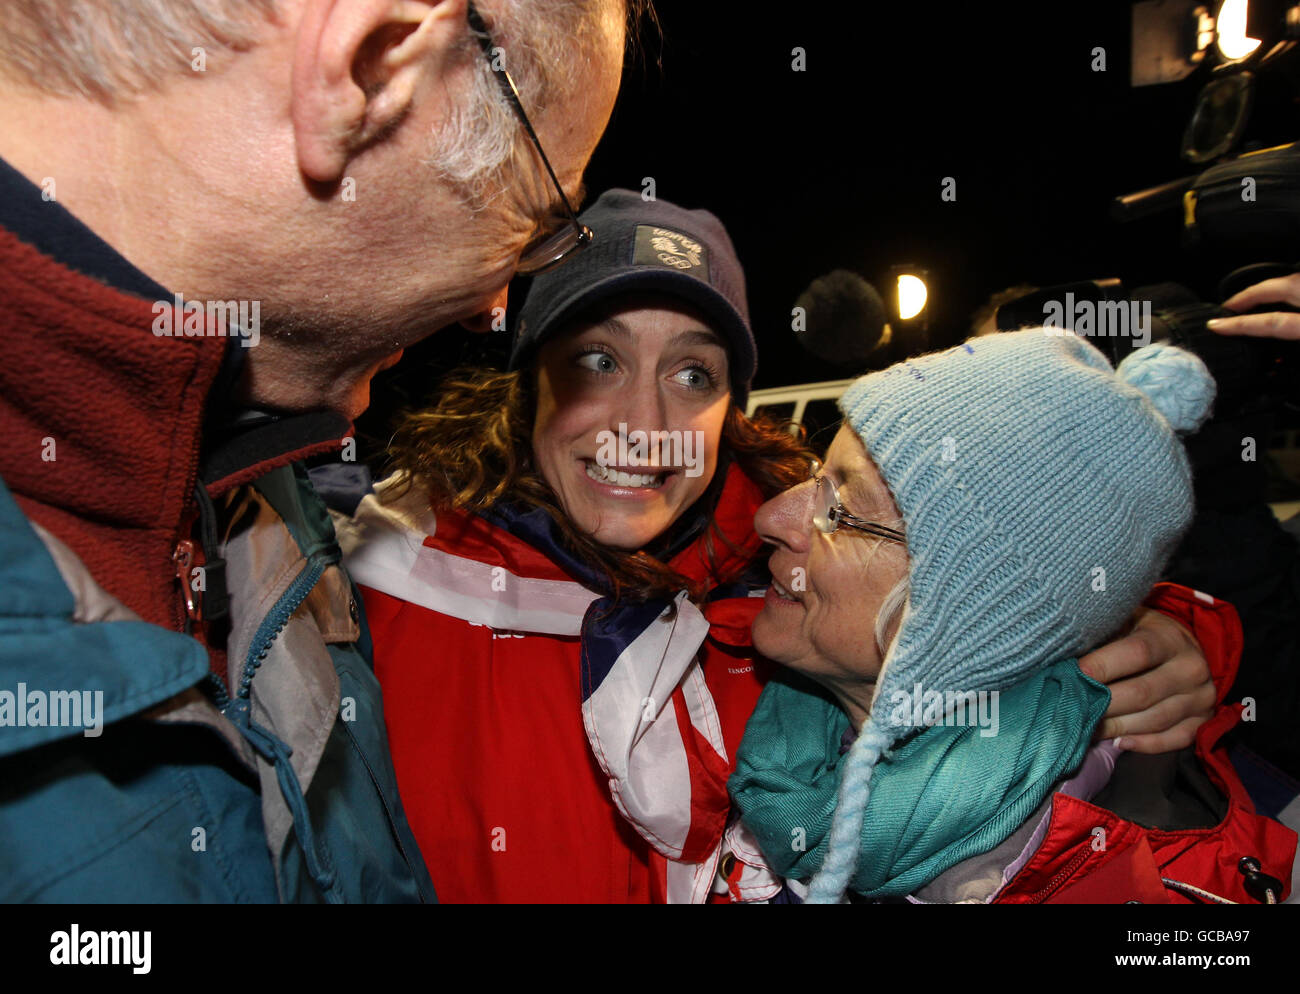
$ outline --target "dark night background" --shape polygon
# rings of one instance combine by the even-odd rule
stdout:
[[[592,196],[613,185],[640,189],[643,177],[654,177],[659,198],[716,212],[728,227],[747,272],[750,304],[760,355],[756,389],[853,375],[803,353],[790,328],[790,308],[812,279],[838,267],[858,272],[885,293],[888,267],[907,262],[930,270],[930,345],[943,346],[965,338],[971,313],[993,292],[1019,282],[1040,285],[1097,277],[1120,276],[1130,285],[1177,279],[1211,295],[1223,268],[1180,249],[1180,218],[1174,213],[1121,226],[1107,220],[1108,203],[1114,196],[1201,171],[1180,161],[1179,143],[1197,93],[1209,77],[1204,67],[1184,82],[1134,89],[1129,84],[1130,4],[804,4],[765,9],[757,5],[659,0],[660,35],[649,31],[644,52],[627,71],[615,114],[587,173]],[[458,328],[447,329],[409,351],[400,366],[375,380],[371,409],[358,424],[366,456],[387,438],[394,413],[427,397],[441,372],[459,362],[489,362],[504,354],[508,335],[472,336]],[[1266,146],[1300,137],[1289,88],[1265,78],[1246,140]],[[939,188],[945,175],[956,178],[957,202],[942,202]],[[791,71],[793,47],[806,49],[806,72]],[[1093,48],[1105,48],[1106,72],[1092,70]],[[525,288],[512,286],[512,316]]]

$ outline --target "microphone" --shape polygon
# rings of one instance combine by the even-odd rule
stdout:
[[[796,338],[805,350],[818,358],[838,366],[853,366],[864,370],[875,352],[890,342],[891,332],[884,303],[876,289],[858,274],[844,270],[835,270],[813,280],[796,301],[796,307],[803,310],[803,329],[796,331]]]

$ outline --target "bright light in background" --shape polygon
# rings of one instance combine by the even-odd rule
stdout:
[[[1244,58],[1255,50],[1261,41],[1246,36],[1248,0],[1226,0],[1219,9],[1216,21],[1217,35],[1217,45],[1222,56],[1230,62]]]
[[[925,282],[916,276],[905,274],[897,277],[899,316],[901,320],[909,320],[919,315],[926,305],[928,293]]]

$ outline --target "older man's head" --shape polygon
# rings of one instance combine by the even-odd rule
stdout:
[[[365,406],[370,376],[401,349],[449,323],[472,318],[502,303],[520,252],[556,212],[558,196],[469,26],[466,0],[278,0],[6,0],[0,11],[0,155],[38,184],[50,177],[58,200],[149,276],[190,298],[260,300],[262,343],[250,352],[246,387],[250,402],[290,409],[332,405],[354,414]],[[583,170],[608,120],[618,88],[629,13],[627,0],[483,0],[477,5],[564,190],[576,200]]]

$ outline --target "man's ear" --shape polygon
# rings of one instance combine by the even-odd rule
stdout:
[[[305,0],[296,40],[291,86],[291,114],[300,169],[310,180],[334,184],[341,179],[352,156],[375,138],[398,124],[411,107],[422,78],[443,72],[468,31],[467,0]]]

